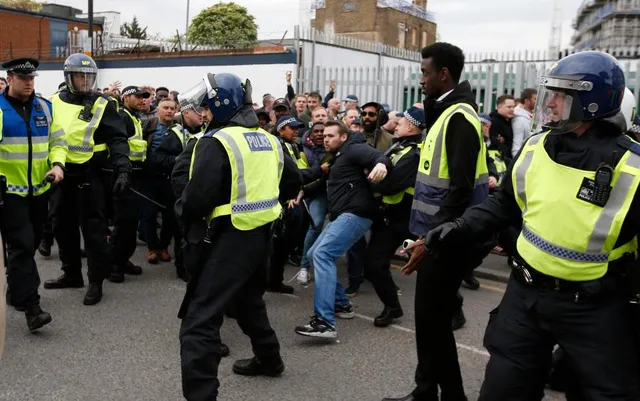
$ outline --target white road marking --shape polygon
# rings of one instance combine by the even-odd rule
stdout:
[[[489,353],[485,350],[472,346],[456,342],[457,347],[464,350],[469,351],[482,356],[489,357]],[[402,331],[413,334],[415,334],[415,330],[394,324],[389,327]],[[366,321],[373,322],[374,318],[363,314],[355,313],[355,316]],[[299,299],[300,297],[296,295],[292,294],[279,294],[292,298]]]

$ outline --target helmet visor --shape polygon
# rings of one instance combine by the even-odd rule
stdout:
[[[95,92],[97,88],[97,74],[94,72],[69,72],[67,85],[71,92],[77,94],[86,94]]]
[[[572,91],[555,87],[548,87],[541,85],[538,91],[537,99],[535,107],[531,130],[534,134],[550,130],[559,133],[569,132],[575,129],[580,123],[580,117],[575,115],[574,110],[580,110],[579,99],[571,95]]]
[[[212,87],[209,79],[206,77],[199,81],[195,86],[184,92],[181,92],[178,96],[179,105],[181,110],[191,109],[194,110],[201,108],[203,102],[209,99],[213,99],[217,94],[216,89]]]

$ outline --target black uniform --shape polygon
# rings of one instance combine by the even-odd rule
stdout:
[[[52,200],[54,233],[57,241],[64,274],[58,279],[45,281],[45,288],[56,288],[79,287],[83,286],[79,225],[82,230],[88,261],[88,278],[90,283],[100,285],[109,272],[112,259],[106,239],[107,223],[105,216],[105,192],[113,188],[104,188],[101,171],[110,165],[107,163],[109,156],[116,174],[131,172],[131,164],[128,157],[129,151],[126,128],[122,119],[112,102],[108,102],[104,110],[100,123],[94,133],[94,144],[107,144],[108,151],[96,152],[89,161],[81,164],[66,163],[65,179],[59,184],[59,188],[54,192]],[[92,104],[102,95],[77,96],[67,91],[61,91],[60,96],[63,101],[81,106],[87,102]]]
[[[113,258],[113,272],[111,276],[111,281],[120,282],[124,280],[124,273],[131,274],[141,274],[141,267],[132,265],[129,260],[134,254],[137,244],[136,237],[141,207],[141,198],[132,191],[128,190],[121,194],[113,196],[112,200],[113,204],[113,210],[114,226],[110,241]],[[140,191],[143,178],[142,173],[144,163],[137,161],[131,161],[132,169],[130,176],[130,182],[131,188]],[[135,124],[131,117],[123,110],[120,114],[126,128],[128,138],[135,136],[136,132]],[[138,113],[132,110],[128,110],[134,118],[139,119]],[[114,181],[118,174],[110,173]],[[107,193],[108,197],[113,194]]]
[[[536,274],[534,281],[538,287],[525,284],[521,275],[513,273],[500,306],[492,311],[485,335],[485,346],[491,353],[480,398],[487,401],[499,399],[520,400],[541,399],[551,360],[551,350],[557,342],[567,356],[567,362],[579,383],[580,400],[638,400],[636,348],[631,335],[631,317],[627,295],[622,289],[619,273],[626,261],[620,260],[610,263],[608,273],[601,279],[589,282],[591,296],[575,299],[575,293],[581,288],[581,283],[568,284],[562,280],[554,280],[560,284],[546,285],[541,273]],[[573,133],[547,136],[544,147],[550,158],[556,163],[581,170],[595,171],[601,162],[616,165],[626,150],[617,144],[621,134],[620,128],[601,120],[579,138]],[[508,226],[522,227],[522,215],[514,195],[510,166],[498,192],[486,202],[467,211],[463,217],[470,234],[479,238]],[[615,248],[628,242],[640,233],[640,195],[636,193],[623,224]]]
[[[383,203],[373,222],[371,236],[368,247],[367,258],[367,268],[370,279],[379,298],[386,307],[397,310],[401,308],[398,298],[397,290],[390,271],[391,259],[399,245],[406,239],[415,237],[408,230],[413,196],[405,193],[400,203],[391,205]],[[390,151],[386,152],[388,157],[408,147],[412,147],[393,167],[390,173],[382,182],[373,185],[373,190],[383,196],[396,194],[414,187],[416,179],[420,157],[419,143],[422,139],[422,134],[395,140]]]
[[[186,186],[183,179],[188,176],[187,157],[178,157],[172,179],[177,194],[181,186],[185,188],[176,204],[177,215],[188,230],[188,242],[195,242],[205,248],[196,265],[185,263],[192,275],[179,317],[183,318],[180,332],[183,394],[190,401],[208,401],[217,399],[219,383],[217,377],[218,365],[221,359],[219,330],[222,323],[224,312],[233,304],[239,326],[250,337],[255,355],[265,366],[281,364],[278,340],[269,322],[262,297],[267,285],[266,277],[271,235],[269,224],[246,232],[233,227],[228,216],[219,217],[213,221],[212,245],[207,246],[197,233],[204,235],[203,220],[215,207],[229,202],[231,189],[231,169],[227,154],[223,147],[216,139],[204,137],[199,140],[195,152],[194,175]],[[280,184],[280,199],[293,199],[302,184],[301,176],[294,160],[285,154],[283,171]],[[258,127],[258,120],[250,106],[244,106],[243,110],[230,121],[232,126]],[[242,248],[251,248],[243,253]]]

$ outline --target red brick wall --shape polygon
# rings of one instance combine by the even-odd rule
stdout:
[[[0,11],[0,61],[5,61],[13,58],[26,57],[33,57],[37,58],[49,56],[49,22],[48,18],[42,18],[27,14]]]

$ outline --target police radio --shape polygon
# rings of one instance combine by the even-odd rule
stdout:
[[[79,115],[78,116],[79,119],[86,122],[90,122],[91,121],[93,117],[93,113],[91,111],[93,104],[94,103],[89,100],[85,101],[84,106]]]

